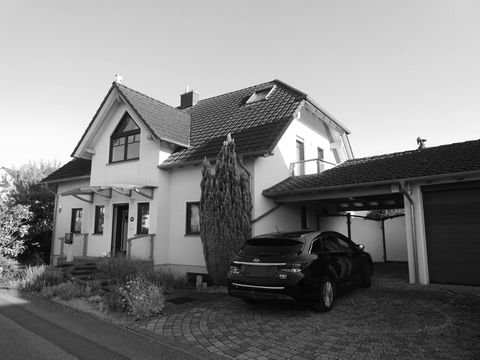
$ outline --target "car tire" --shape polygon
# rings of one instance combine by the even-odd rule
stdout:
[[[336,289],[334,281],[330,277],[326,276],[321,281],[319,289],[319,297],[313,305],[313,310],[320,312],[327,312],[332,309],[336,294]]]
[[[368,264],[364,266],[362,273],[361,282],[360,286],[364,288],[370,288],[371,286],[371,272],[370,267]]]

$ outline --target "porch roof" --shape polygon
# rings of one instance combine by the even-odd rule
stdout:
[[[354,187],[397,183],[401,181],[424,180],[449,176],[453,176],[459,180],[468,175],[480,175],[480,140],[465,142],[403,152],[349,160],[333,168],[319,174],[298,176],[292,176],[273,186],[263,191],[263,195],[274,198],[288,195],[337,190]]]
[[[61,193],[62,196],[73,196],[80,200],[91,203],[93,202],[93,197],[95,194],[106,198],[112,198],[112,191],[131,198],[133,194],[136,193],[144,197],[149,199],[153,199],[153,194],[156,187],[152,186],[139,185],[131,184],[116,184],[109,186],[94,186],[82,187],[69,190]]]

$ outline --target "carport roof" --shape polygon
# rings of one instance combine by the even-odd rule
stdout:
[[[319,174],[298,176],[293,176],[263,191],[264,196],[273,197],[291,194],[298,194],[316,191],[359,185],[365,185],[373,183],[405,181],[429,177],[476,172],[480,172],[480,140],[476,140],[428,148],[376,156],[350,160]]]

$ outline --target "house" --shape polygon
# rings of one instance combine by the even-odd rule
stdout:
[[[180,95],[180,107],[172,107],[117,82],[113,83],[72,153],[74,159],[41,181],[56,192],[55,223],[52,247],[52,263],[71,260],[77,256],[99,256],[110,253],[124,253],[128,257],[151,260],[157,267],[166,267],[176,271],[201,273],[206,271],[199,231],[199,211],[201,164],[205,157],[214,161],[226,136],[230,133],[235,141],[238,155],[250,174],[253,203],[253,233],[258,234],[280,230],[297,229],[314,223],[315,213],[301,203],[278,204],[274,198],[264,196],[263,192],[292,175],[317,174],[353,158],[347,128],[304,93],[278,80],[269,82],[201,100],[199,94],[193,91]]]
[[[476,140],[359,159],[351,159],[334,168],[318,174],[295,177],[290,177],[263,191],[263,195],[283,204],[295,204],[300,203],[318,208],[336,207],[336,213],[383,208],[404,208],[407,256],[409,267],[409,281],[424,284],[431,282],[472,285],[480,285],[480,140]],[[329,218],[329,228],[346,229],[345,221],[332,222]],[[354,231],[351,239],[356,240]]]

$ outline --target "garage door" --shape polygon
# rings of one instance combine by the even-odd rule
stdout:
[[[430,282],[472,285],[480,285],[480,182],[469,182],[458,184],[426,187],[422,188],[423,192],[428,261],[430,278]]]

